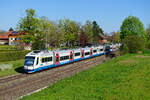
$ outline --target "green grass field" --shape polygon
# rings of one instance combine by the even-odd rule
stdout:
[[[6,76],[19,73],[23,72],[23,67],[22,67],[24,63],[24,59],[20,59],[22,60],[10,61],[4,62],[0,62],[0,67],[6,66],[4,67],[8,66],[6,67],[12,67],[9,69],[0,70],[0,77]]]
[[[59,81],[51,86],[41,91],[28,96],[22,98],[22,100],[150,100],[150,55],[138,54],[129,54],[122,56],[104,63],[93,68],[79,73],[69,78],[64,79]]]

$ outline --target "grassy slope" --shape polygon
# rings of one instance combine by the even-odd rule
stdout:
[[[22,68],[24,61],[24,59],[20,59],[22,60],[10,61],[4,62],[0,62],[0,66],[2,64],[12,64],[13,66],[13,68],[8,70],[0,71],[0,77],[5,76],[11,75],[14,74],[21,72],[23,72],[23,68]]]
[[[28,52],[30,51],[25,51],[17,50],[16,46],[4,45],[0,45],[0,67],[2,63],[3,64],[12,64],[13,66],[13,68],[12,69],[1,71],[0,69],[0,77],[6,76],[18,73],[23,72],[22,65],[23,67],[24,59],[24,55]],[[20,52],[22,53],[19,53]]]
[[[145,99],[149,100],[150,98],[150,56],[138,55],[126,55],[115,59],[114,59],[103,64],[86,71],[80,72],[79,74],[75,75],[72,77],[64,79],[45,89],[39,92],[33,94],[29,96],[24,97],[23,100],[145,100]]]

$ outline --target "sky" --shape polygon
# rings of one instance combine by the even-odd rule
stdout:
[[[144,28],[147,28],[150,23],[150,0],[0,0],[0,30],[3,30],[8,31],[10,27],[11,27],[15,28],[17,24],[20,19],[21,18],[25,16],[25,9],[29,9],[31,8],[35,10],[38,17],[45,16],[50,20],[57,21],[60,19],[68,18],[75,21],[79,22],[83,24],[88,20],[93,21],[95,20],[104,31],[105,33],[109,33],[115,31],[119,31],[122,23],[125,18],[129,16],[137,16],[144,25]]]

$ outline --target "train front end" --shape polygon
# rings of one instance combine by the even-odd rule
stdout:
[[[34,72],[34,67],[35,57],[33,56],[26,56],[24,62],[24,71],[28,73],[30,73]]]
[[[29,53],[25,56],[24,63],[24,71],[27,73],[31,73],[35,72],[36,66],[39,61],[38,57],[39,59],[38,54],[40,51],[33,51]]]

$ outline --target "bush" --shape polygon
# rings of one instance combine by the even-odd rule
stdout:
[[[150,40],[148,40],[145,45],[146,47],[146,48],[150,49]]]
[[[30,51],[2,51],[4,52],[0,52],[0,62],[9,61],[14,61],[20,59],[24,59],[25,55]]]
[[[146,49],[148,48],[144,49],[143,52],[142,50],[143,54],[150,54],[150,49]]]
[[[129,50],[126,44],[121,45],[121,49],[120,47],[121,50],[121,54],[125,54],[129,52]]]
[[[9,63],[11,64],[0,64],[0,71],[9,70],[7,69],[12,69],[13,68],[13,64]]]
[[[132,35],[127,37],[126,37],[123,42],[123,45],[126,45],[128,49],[129,53],[137,53],[138,51],[142,51],[145,47],[145,40],[137,35]],[[123,48],[126,49],[126,47]]]
[[[17,49],[16,46],[6,45],[0,45],[0,50],[16,50]]]

